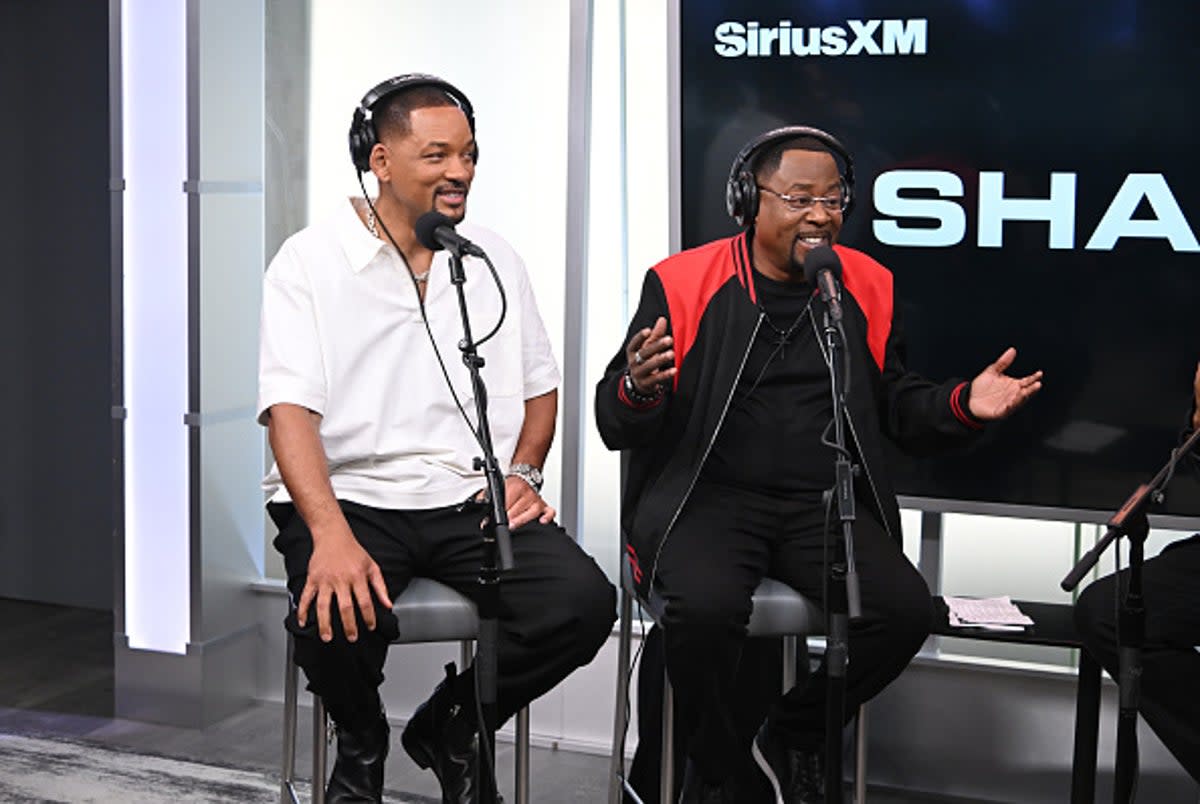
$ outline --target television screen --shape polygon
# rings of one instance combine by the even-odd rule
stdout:
[[[837,136],[854,156],[857,205],[845,222],[840,242],[867,252],[893,271],[910,368],[932,378],[972,377],[1011,344],[1019,351],[1013,373],[1045,369],[1044,390],[1011,420],[990,428],[978,450],[919,461],[895,454],[892,469],[901,495],[986,504],[1109,513],[1165,463],[1185,421],[1200,349],[1196,313],[1200,297],[1200,154],[1195,143],[1200,117],[1192,66],[1200,62],[1190,0],[1061,2],[1025,0],[805,0],[689,0],[679,3],[679,73],[682,245],[688,247],[737,231],[724,209],[724,189],[731,161],[744,143],[765,130],[790,123],[817,126]],[[1200,514],[1200,481],[1183,470],[1154,512],[1191,519]]]

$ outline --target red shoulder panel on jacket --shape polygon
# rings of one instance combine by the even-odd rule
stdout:
[[[849,293],[854,296],[867,319],[867,342],[872,355],[881,371],[884,365],[886,344],[890,334],[894,312],[893,275],[887,268],[865,253],[845,246],[835,245],[834,249],[841,261],[843,268],[843,283]]]
[[[701,319],[713,295],[736,273],[745,285],[741,273],[749,270],[749,264],[745,257],[745,235],[717,240],[673,255],[651,268],[658,274],[666,296],[674,345],[676,373],[675,380],[677,386],[679,378],[678,371],[685,357],[695,341]]]

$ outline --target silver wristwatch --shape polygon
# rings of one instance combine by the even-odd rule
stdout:
[[[510,476],[515,476],[520,478],[533,488],[535,492],[540,492],[542,488],[544,480],[541,470],[532,465],[524,463],[516,463],[511,465],[508,474]]]

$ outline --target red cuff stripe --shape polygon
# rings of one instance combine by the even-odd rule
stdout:
[[[966,426],[972,429],[979,430],[984,426],[963,408],[961,401],[961,395],[967,384],[968,383],[964,382],[958,385],[952,392],[950,398],[950,404],[952,412],[957,419]]]
[[[632,577],[635,583],[640,584],[642,580],[643,574],[638,561],[637,555],[632,546],[627,544],[626,548],[628,555],[628,560],[630,564]]]

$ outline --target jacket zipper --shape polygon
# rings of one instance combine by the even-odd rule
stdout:
[[[665,544],[693,489],[720,432],[729,408],[736,393],[738,385],[764,317],[764,314],[760,312],[753,329],[744,354],[715,428],[683,497],[665,529],[654,558],[648,588],[652,588],[656,574],[658,561]]]

